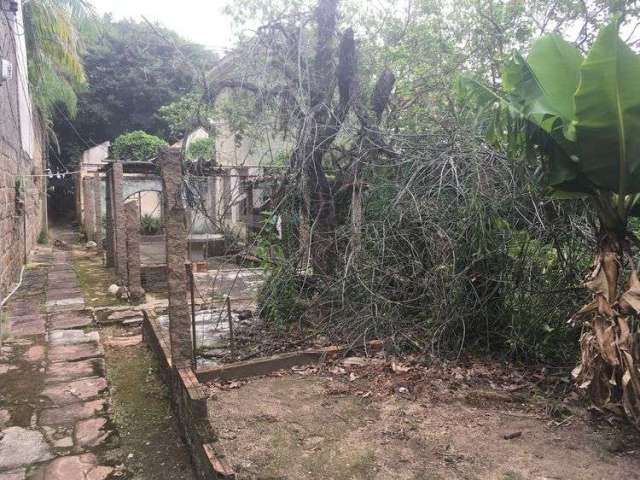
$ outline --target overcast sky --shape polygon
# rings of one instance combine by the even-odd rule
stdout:
[[[90,0],[100,14],[111,12],[116,19],[129,18],[140,20],[143,15],[151,21],[155,21],[175,31],[185,38],[210,47],[227,47],[231,45],[231,31],[228,18],[222,15],[222,9],[228,0]]]

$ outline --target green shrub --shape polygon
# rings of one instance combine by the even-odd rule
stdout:
[[[160,138],[142,131],[133,131],[135,132],[126,133],[117,137],[112,146],[112,153],[115,158],[125,161],[147,161],[157,156],[161,148],[168,145],[165,141]]]
[[[159,233],[161,229],[161,222],[160,218],[154,217],[148,214],[144,214],[141,219],[141,223],[142,231],[143,235],[155,235]]]
[[[187,150],[187,158],[190,160],[212,160],[215,155],[215,140],[212,138],[200,138],[202,139],[197,139],[191,142]]]

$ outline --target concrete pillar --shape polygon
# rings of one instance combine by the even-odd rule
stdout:
[[[115,237],[114,247],[114,257],[116,272],[119,281],[122,286],[126,285],[128,280],[127,269],[126,234],[126,222],[124,209],[123,188],[123,166],[121,162],[115,162],[112,167],[113,183],[112,187],[113,199],[113,222],[114,228],[113,232]]]
[[[209,217],[208,222],[210,224],[211,232],[216,233],[218,229],[217,226],[218,221],[217,218],[217,177],[208,177],[207,182],[208,191],[206,208],[208,217]]]
[[[81,172],[77,172],[73,177],[74,184],[75,190],[75,197],[76,219],[80,225],[83,220],[82,211],[82,199],[83,193],[82,180]]]
[[[127,265],[128,279],[128,285],[130,300],[135,304],[143,303],[145,298],[145,293],[141,283],[140,237],[140,225],[139,206],[137,202],[128,202],[125,204],[126,224]]]
[[[230,187],[231,193],[230,197],[231,199],[231,221],[233,225],[233,229],[236,230],[240,221],[241,217],[241,187],[239,173],[238,169],[231,169],[231,176],[230,180],[231,188]]]
[[[246,183],[245,191],[246,199],[246,208],[247,210],[246,215],[247,235],[247,239],[254,226],[254,194],[253,185],[249,179]]]
[[[186,216],[182,196],[182,187],[183,177],[181,151],[176,148],[164,148],[159,156],[161,172],[163,183],[163,198],[165,221],[168,295],[169,305],[169,323],[172,366],[179,368],[187,367],[192,364],[193,351],[190,314],[186,296],[187,286],[185,263],[187,256],[187,243]]]
[[[83,219],[84,230],[88,241],[95,241],[95,216],[94,201],[93,178],[89,176],[83,178],[82,182],[83,188],[83,202],[84,206]]]
[[[113,170],[110,168],[107,172],[105,181],[106,193],[106,200],[105,204],[106,214],[106,242],[105,246],[106,252],[106,267],[115,267],[115,240],[113,218]]]
[[[97,244],[99,249],[101,249],[103,244],[103,234],[102,211],[102,195],[100,173],[95,171],[93,182],[94,196],[95,224],[95,240],[94,240]]]

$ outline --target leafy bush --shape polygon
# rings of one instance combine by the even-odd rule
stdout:
[[[187,150],[187,158],[190,160],[212,160],[215,156],[215,139],[211,138],[200,138],[202,139],[197,139],[191,142]]]
[[[41,230],[39,234],[37,239],[37,243],[42,245],[48,243],[48,235],[46,231],[45,230]]]
[[[161,148],[168,145],[165,141],[160,138],[142,131],[136,131],[124,134],[117,137],[112,146],[112,153],[115,158],[125,161],[147,161],[157,156]]]
[[[535,165],[524,158],[512,160],[481,144],[471,135],[461,135],[465,125],[452,129],[445,124],[438,130],[435,125],[429,139],[401,139],[404,153],[403,164],[393,169],[373,166],[362,170],[361,176],[368,189],[363,195],[363,225],[360,251],[351,252],[350,191],[338,200],[336,242],[339,266],[332,275],[301,278],[306,256],[303,234],[298,232],[294,241],[283,240],[284,261],[271,267],[260,301],[263,317],[277,324],[299,322],[337,342],[353,343],[374,338],[391,338],[399,348],[415,348],[444,355],[457,355],[465,351],[500,353],[522,360],[571,362],[576,352],[578,331],[567,326],[567,320],[585,301],[585,292],[580,288],[582,274],[591,262],[590,242],[594,241],[589,219],[578,202],[553,202],[534,186]],[[302,193],[291,190],[294,207],[282,212],[284,233],[296,232]]]
[[[162,225],[161,223],[161,219],[148,214],[144,214],[141,219],[141,226],[143,235],[155,235],[159,233],[161,229]]]

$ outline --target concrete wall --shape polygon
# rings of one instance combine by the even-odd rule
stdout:
[[[5,46],[0,53],[1,57],[11,62],[14,67],[13,79],[0,85],[0,300],[7,294],[12,284],[18,280],[20,269],[27,255],[35,244],[43,225],[43,213],[45,178],[37,175],[43,175],[43,141],[42,131],[31,112],[24,63],[25,55],[21,32],[22,18],[15,19],[9,14],[0,16],[0,44]],[[17,205],[16,194],[19,190],[25,206]]]

